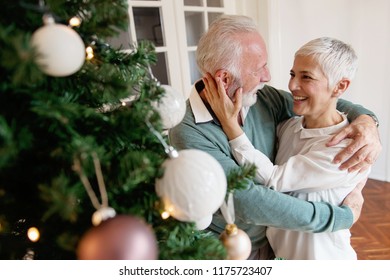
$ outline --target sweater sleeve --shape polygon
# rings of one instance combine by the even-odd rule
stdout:
[[[337,105],[337,110],[341,112],[344,112],[347,116],[349,121],[351,122],[359,116],[362,115],[366,115],[375,116],[375,114],[371,111],[358,104],[355,104],[351,102],[344,99],[339,99]]]
[[[246,223],[253,224],[270,226],[278,228],[317,233],[318,232],[335,231],[352,227],[352,213],[349,207],[344,206],[338,207],[326,202],[313,202],[302,200],[260,185],[250,184],[247,189],[235,192],[234,203],[235,206],[236,218]]]

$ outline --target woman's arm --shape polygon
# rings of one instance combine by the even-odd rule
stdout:
[[[292,156],[284,163],[279,165],[275,165],[262,153],[253,146],[245,134],[243,134],[230,142],[233,154],[238,163],[242,165],[247,163],[254,164],[257,168],[255,177],[258,182],[274,189],[279,192],[302,191],[306,192],[311,191],[316,191],[328,189],[338,186],[344,185],[348,182],[350,184],[356,184],[367,176],[367,172],[361,173],[349,173],[338,168],[338,166],[332,163],[333,157],[345,144],[341,146],[327,147],[325,153],[323,145],[312,146],[310,150],[306,153]]]

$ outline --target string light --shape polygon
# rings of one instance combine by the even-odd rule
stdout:
[[[164,220],[169,218],[170,217],[170,213],[167,211],[165,211],[161,213],[162,220],[163,218]]]
[[[91,60],[94,56],[94,52],[92,47],[90,46],[89,45],[86,49],[86,58],[87,60]]]
[[[81,25],[81,19],[78,17],[75,16],[73,17],[69,20],[69,25],[73,27],[77,27]]]
[[[37,242],[39,239],[40,238],[40,234],[39,230],[35,227],[32,227],[28,229],[27,234],[28,238],[33,242]]]

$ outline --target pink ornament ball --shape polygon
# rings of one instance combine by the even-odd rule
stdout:
[[[124,215],[119,215],[102,222],[97,226],[92,228],[84,234],[79,243],[77,250],[77,258],[81,260],[154,260],[158,258],[158,248],[156,238],[151,226],[147,224],[141,219],[136,217]]]

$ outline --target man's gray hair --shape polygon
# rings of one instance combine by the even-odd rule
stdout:
[[[242,56],[242,46],[240,41],[236,35],[248,33],[258,32],[257,26],[251,18],[245,16],[235,15],[222,15],[211,24],[208,30],[201,38],[198,44],[196,56],[198,67],[203,76],[207,71],[213,75],[220,69],[226,69],[232,74],[234,78],[240,79],[240,64]]]

